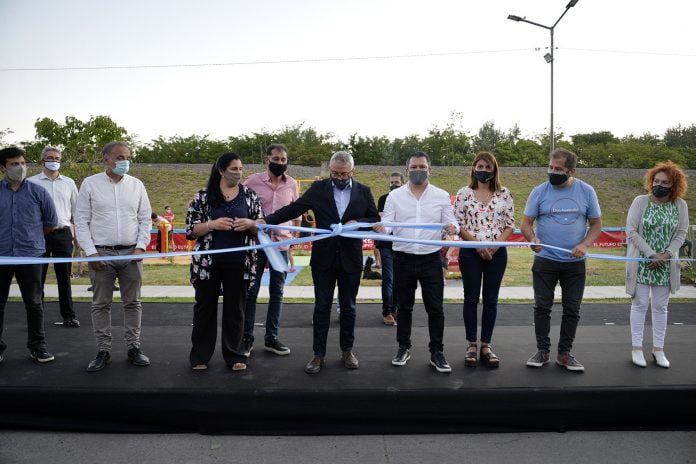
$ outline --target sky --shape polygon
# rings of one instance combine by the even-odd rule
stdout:
[[[506,20],[511,13],[545,25],[552,25],[565,9],[568,0],[350,0],[162,1],[0,0],[0,128],[12,130],[5,142],[34,139],[34,121],[45,116],[60,121],[69,115],[85,120],[94,115],[108,115],[144,143],[158,136],[199,134],[219,138],[302,123],[344,139],[351,134],[396,137],[425,133],[434,126],[444,127],[457,112],[457,128],[474,134],[486,120],[505,130],[516,123],[526,137],[548,131],[550,107],[550,66],[543,58],[549,47],[549,31],[529,24]],[[555,30],[555,128],[567,135],[608,129],[618,136],[648,132],[662,134],[667,127],[696,123],[696,43],[693,26],[696,2],[685,0],[580,0],[564,17]],[[207,63],[238,63],[234,65],[114,69],[121,66],[190,65]],[[22,70],[72,67],[108,67],[113,69]]]

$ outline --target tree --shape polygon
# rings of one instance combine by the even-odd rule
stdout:
[[[395,155],[394,165],[399,166],[404,166],[406,163],[410,155],[414,152],[423,150],[423,142],[418,135],[413,134],[402,139],[400,138],[396,138],[393,143]]]
[[[192,135],[187,137],[175,136],[167,138],[159,137],[140,149],[138,155],[138,160],[142,162],[159,163],[167,162],[174,163],[212,163],[223,153],[230,150],[229,146],[225,142],[218,140],[210,140],[208,135],[200,136]]]
[[[594,132],[582,134],[576,134],[571,136],[571,138],[573,145],[581,145],[585,146],[590,145],[596,145],[601,144],[605,145],[609,143],[619,143],[619,139],[614,136],[610,131],[602,131],[598,132]]]
[[[549,154],[550,152],[550,135],[547,128],[545,132],[537,134],[533,137],[540,145],[544,153]],[[564,148],[574,150],[571,144],[563,140],[564,134],[560,129],[554,133],[554,144],[555,148]]]
[[[671,147],[692,148],[696,148],[696,123],[686,127],[682,127],[680,123],[677,127],[668,128],[664,135],[664,142],[666,146]]]
[[[389,164],[393,159],[393,146],[392,141],[388,138],[383,136],[369,137],[363,137],[356,134],[349,135],[348,141],[340,148],[351,152],[357,165],[378,165]]]
[[[621,139],[621,143],[632,143],[652,146],[656,146],[662,143],[662,139],[659,135],[653,134],[649,132],[645,132],[640,136],[637,137],[632,134],[630,134],[622,138]]]
[[[132,143],[133,139],[128,134],[125,128],[121,127],[108,116],[91,116],[88,121],[84,122],[73,116],[67,116],[63,125],[47,117],[36,120],[34,125],[36,132],[36,141],[25,146],[30,158],[37,159],[42,147],[49,145],[63,148],[63,161],[86,162],[96,163],[101,159],[100,154],[101,148],[109,142],[116,140]]]
[[[330,133],[324,134],[318,133],[313,127],[304,128],[304,123],[294,124],[296,125],[284,126],[280,131],[270,132],[265,131],[236,137],[229,137],[227,144],[247,162],[252,163],[259,163],[263,161],[266,147],[272,143],[281,143],[287,146],[291,163],[299,165],[320,165],[322,161],[327,161],[333,152],[338,149],[338,144],[331,141],[335,137]]]
[[[472,138],[472,148],[475,153],[485,151],[496,152],[498,145],[506,139],[504,132],[496,128],[495,125],[492,121],[485,121],[476,134]]]
[[[515,145],[514,152],[518,162],[513,164],[523,166],[542,166],[548,163],[548,148],[544,149],[540,144],[533,140],[521,139]]]
[[[8,128],[4,129],[0,129],[0,148],[3,148],[8,145],[5,141],[5,138],[9,135],[13,133],[13,131]]]

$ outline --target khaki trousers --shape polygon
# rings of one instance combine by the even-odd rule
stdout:
[[[128,348],[140,348],[141,319],[142,313],[141,290],[143,271],[143,262],[139,261],[113,261],[107,262],[105,267],[98,271],[90,270],[93,288],[93,299],[91,312],[93,328],[99,351],[111,351],[112,347],[111,318],[111,307],[115,282],[118,278],[124,313],[124,338]],[[119,250],[115,250],[108,248],[97,247],[97,252],[102,256],[129,255],[133,253],[135,247]]]

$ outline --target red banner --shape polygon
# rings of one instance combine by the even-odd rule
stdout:
[[[626,238],[625,231],[619,230],[608,230],[601,233],[597,240],[593,243],[593,247],[604,248],[619,248],[624,245]],[[184,233],[173,233],[173,240],[174,250],[168,251],[188,251],[192,249],[192,241],[190,244]],[[156,251],[158,234],[152,232],[150,244],[147,249],[150,251]],[[294,245],[293,249],[298,250],[311,251],[312,247],[312,243],[308,242],[302,244]],[[368,251],[374,250],[374,242],[370,239],[363,239],[363,250]],[[522,234],[514,233],[507,240],[513,242],[524,242],[525,240]],[[450,256],[450,264],[453,259],[458,259],[454,256]]]
[[[189,251],[193,249],[193,241],[187,241],[185,233],[174,233],[172,238],[174,249],[170,249],[166,251]],[[158,233],[154,232],[156,233],[151,233],[151,237],[150,242],[147,248],[148,251],[158,251]]]

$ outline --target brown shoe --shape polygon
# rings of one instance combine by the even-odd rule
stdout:
[[[480,351],[480,358],[483,365],[490,368],[499,368],[499,359],[496,354],[492,352],[491,346],[488,344],[482,344]]]
[[[358,360],[351,351],[346,351],[348,352],[343,352],[342,361],[343,359],[344,366],[348,369],[356,369],[360,366]]]
[[[315,356],[310,361],[305,368],[305,372],[309,374],[315,374],[319,373],[324,365],[324,358]]]
[[[389,314],[383,317],[383,321],[385,325],[392,326],[396,325],[396,321],[392,313]]]

